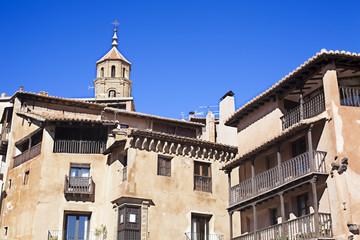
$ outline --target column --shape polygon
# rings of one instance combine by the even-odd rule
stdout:
[[[316,236],[318,236],[319,232],[319,219],[318,204],[317,191],[316,186],[317,178],[315,175],[311,181],[311,183],[313,199],[314,214],[315,230]]]
[[[254,164],[255,158],[252,158],[251,161],[251,168],[252,184],[252,193],[255,194],[256,194],[255,181],[255,168]]]
[[[299,105],[300,109],[299,107],[300,113],[300,120],[303,120],[304,118],[303,103],[303,93],[301,88],[300,91],[300,97],[299,95],[300,99],[300,107]]]
[[[233,204],[232,203],[231,198],[231,173],[232,169],[231,169],[227,171],[228,177],[228,192],[229,190],[228,194],[229,200],[229,205]]]
[[[255,240],[259,239],[257,237],[257,227],[258,229],[257,220],[257,214],[256,203],[253,203],[252,207],[253,206],[254,223],[254,240]]]
[[[277,159],[278,171],[278,175],[279,183],[283,183],[283,178],[281,168],[281,154],[280,150],[281,148],[281,144],[280,142],[277,146]]]
[[[229,212],[230,224],[230,240],[234,239],[233,238],[233,220],[232,215],[233,217],[233,212],[231,211]]]
[[[312,140],[312,129],[313,125],[311,124],[307,132],[308,151],[309,155],[309,163],[310,171],[316,171],[316,165],[314,161],[314,156]]]
[[[279,194],[280,202],[281,213],[282,225],[282,229],[281,236],[282,234],[282,239],[285,239],[286,235],[286,231],[284,222],[286,221],[285,212],[284,199],[284,195],[283,197],[284,192],[280,192]]]

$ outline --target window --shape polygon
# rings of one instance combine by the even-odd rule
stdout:
[[[306,152],[306,142],[305,137],[303,137],[293,142],[292,143],[292,157],[295,157],[305,152]]]
[[[120,161],[123,166],[122,173],[122,180],[123,182],[127,180],[127,155],[119,155],[119,157],[118,157]]]
[[[65,225],[66,229],[65,228],[66,236],[65,240],[66,239],[89,239],[89,229],[90,215],[76,214],[66,214],[66,221]]]
[[[89,177],[90,175],[90,165],[88,164],[71,164],[70,171],[70,176],[73,177]]]
[[[307,193],[297,196],[298,212],[298,217],[306,215],[310,213],[309,209],[308,200],[308,193]]]
[[[278,224],[278,221],[277,208],[273,208],[275,209],[270,209],[270,219],[271,225],[275,225]]]
[[[8,183],[8,189],[11,189],[12,185],[12,180],[10,179]]]
[[[111,77],[115,77],[115,66],[113,66],[115,65],[111,66]]]
[[[208,192],[212,192],[212,188],[211,169],[211,165],[210,163],[200,162],[196,162],[195,160],[194,165],[194,190]]]
[[[102,67],[100,71],[100,77],[104,77],[104,68]]]
[[[158,156],[158,170],[157,174],[162,176],[166,176],[170,177],[171,175],[171,158],[167,158]]]
[[[8,226],[4,227],[4,230],[5,234],[3,235],[7,236],[8,234],[8,227],[6,227]]]
[[[129,128],[129,125],[121,124],[120,125],[120,129],[125,129]]]
[[[122,77],[125,78],[126,74],[125,76],[126,72],[125,68],[121,69],[123,70],[122,73]]]
[[[118,234],[117,239],[120,240],[140,240],[141,235],[141,208],[137,206],[124,206],[118,209]]]
[[[114,90],[110,90],[108,94],[108,97],[111,98],[115,98],[116,96],[116,91]]]
[[[26,185],[28,184],[29,178],[29,171],[26,171],[24,175],[24,177],[23,184]]]

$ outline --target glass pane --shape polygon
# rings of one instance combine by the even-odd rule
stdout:
[[[81,169],[81,177],[89,177],[89,175],[90,169],[86,168],[82,168],[84,169]]]
[[[79,222],[77,238],[78,240],[82,240],[86,239],[88,231],[88,225],[89,217],[87,216],[79,216]]]
[[[194,172],[196,175],[200,175],[200,164],[195,162],[194,165]]]
[[[70,240],[75,239],[76,223],[76,216],[72,215],[67,215],[67,219],[66,234],[66,240]]]
[[[209,169],[208,165],[204,164],[202,167],[202,176],[209,176]]]
[[[79,170],[81,169],[77,168],[71,168],[70,175],[74,177],[78,177],[79,175]]]

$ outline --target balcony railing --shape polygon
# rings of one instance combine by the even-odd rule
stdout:
[[[198,176],[194,176],[194,190],[206,192],[212,192],[212,181],[211,177]]]
[[[196,233],[188,232],[190,233],[185,233],[186,237],[187,240],[223,240],[224,238],[224,236],[219,234],[210,234]]]
[[[60,230],[49,230],[47,240],[103,240],[104,238],[102,233],[101,232],[91,231],[84,232],[78,231],[79,232],[74,231]]]
[[[16,156],[14,158],[13,168],[18,166],[23,163],[30,160],[31,159],[39,155],[40,155],[41,151],[41,142],[36,145],[31,147],[31,148]]]
[[[341,87],[340,85],[339,89],[340,93],[340,101],[341,105],[346,106],[360,107],[360,88],[350,87]]]
[[[305,119],[311,118],[325,111],[325,103],[324,94],[325,93],[321,92],[310,99],[306,101],[301,105],[296,107],[285,114],[280,118],[282,122],[282,128],[283,130],[299,122],[300,120]]]
[[[3,130],[1,134],[1,140],[4,141],[8,140],[9,134],[11,130],[11,126],[9,125],[7,125],[7,126],[3,128]]]
[[[331,215],[326,213],[319,213],[319,219],[318,226],[316,226],[315,213],[314,213],[284,222],[283,224],[279,224],[275,225],[256,231],[256,235],[258,240],[273,240],[278,239],[291,240],[314,239],[322,237],[332,237],[332,232]],[[255,234],[253,231],[252,233],[248,233],[232,239],[233,240],[255,240]],[[316,232],[316,227],[320,230]]]
[[[93,184],[92,177],[81,177],[65,176],[65,180],[64,191],[65,194],[87,194],[91,195],[93,192]]]
[[[291,182],[300,178],[301,177],[313,172],[326,173],[325,164],[324,160],[327,153],[319,151],[313,151],[313,161],[310,161],[309,152],[306,152],[280,164],[280,165],[263,172],[257,175],[253,178],[248,179],[241,183],[230,188],[230,206],[240,203],[250,198],[268,191],[287,183]]]
[[[53,152],[56,153],[69,153],[90,154],[99,154],[103,152],[106,148],[106,142],[104,141],[93,141],[73,140],[55,140],[54,143],[54,147]]]

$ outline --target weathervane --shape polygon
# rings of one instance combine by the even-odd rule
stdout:
[[[117,32],[117,28],[119,24],[120,23],[116,20],[112,23],[114,26],[114,34],[112,39],[113,43],[112,41],[112,47],[118,47],[118,45],[117,40],[118,40],[116,32]]]

